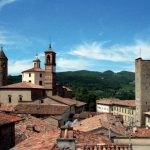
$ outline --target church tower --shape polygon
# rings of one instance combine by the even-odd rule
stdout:
[[[56,92],[56,53],[53,51],[52,50],[51,45],[49,45],[49,49],[46,51],[45,52],[45,73],[44,86],[46,90],[46,94],[49,95],[54,95]]]
[[[8,61],[8,60],[4,52],[3,51],[3,47],[1,47],[0,52],[0,86],[3,86],[7,84],[8,69],[8,63],[7,65]]]

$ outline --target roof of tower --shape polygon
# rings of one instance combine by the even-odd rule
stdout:
[[[39,58],[38,59],[38,54],[36,54],[35,59],[34,58],[33,62],[41,62]]]
[[[48,48],[49,49],[44,52],[46,53],[50,52],[51,53],[55,53],[52,49],[51,43],[50,43]]]
[[[7,58],[3,50],[3,47],[1,47],[0,52],[0,58],[2,58],[5,59],[3,58],[7,59]]]

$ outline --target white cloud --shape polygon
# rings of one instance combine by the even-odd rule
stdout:
[[[141,40],[137,40],[136,39],[135,44],[129,45],[121,45],[117,44],[106,48],[105,45],[105,43],[97,42],[88,43],[84,43],[80,45],[78,45],[75,49],[70,51],[69,54],[73,55],[80,56],[83,58],[86,58],[98,60],[106,60],[120,62],[130,61],[134,61],[135,58],[139,57],[139,51],[141,47],[142,53],[142,57],[145,59],[150,59],[150,52],[149,54],[150,47],[150,43]]]
[[[9,60],[8,70],[8,74],[21,74],[21,72],[27,69],[32,68],[32,60],[19,60],[13,61],[15,60]]]
[[[18,0],[0,0],[0,9],[7,5],[17,1]]]
[[[64,71],[68,70],[71,71],[78,70],[89,69],[90,64],[91,65],[88,61],[80,59],[73,59],[59,58],[57,61],[57,66],[59,69],[59,71]]]

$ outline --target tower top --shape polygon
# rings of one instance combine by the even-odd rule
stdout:
[[[38,54],[36,54],[35,59],[34,58],[33,62],[40,62],[40,59],[38,58]]]
[[[44,52],[46,53],[55,53],[52,49],[51,43],[50,43],[48,48],[49,49]]]
[[[3,46],[1,46],[0,51],[0,58],[3,59],[7,59],[7,58],[3,50]]]
[[[52,47],[50,42],[49,46],[49,50],[52,50]]]

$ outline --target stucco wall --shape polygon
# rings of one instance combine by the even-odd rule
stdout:
[[[28,81],[31,80],[31,83],[39,85],[39,81],[42,81],[42,85],[44,85],[44,79],[45,73],[44,72],[28,72],[28,73],[26,72],[22,74],[22,81],[30,82]],[[42,77],[40,77],[40,74],[42,74]],[[30,76],[29,77],[29,73],[32,75]]]
[[[30,90],[12,89],[8,90],[10,89],[2,89],[4,90],[0,90],[0,102],[3,103],[9,103],[9,100],[8,95],[11,95],[11,103],[16,104],[18,104],[19,99],[19,95],[20,95],[24,96],[22,97],[22,101],[31,101],[31,91]]]

